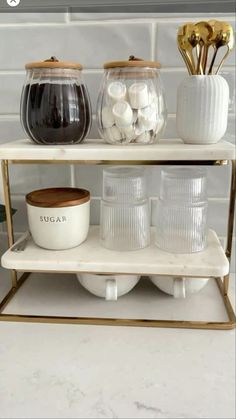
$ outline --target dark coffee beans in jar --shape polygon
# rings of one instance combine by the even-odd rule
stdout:
[[[68,144],[79,143],[86,137],[89,132],[91,124],[91,110],[89,97],[86,86],[81,79],[81,67],[77,68],[78,64],[65,63],[49,60],[42,63],[33,63],[26,66],[29,73],[22,93],[21,110],[21,121],[27,135],[35,142],[39,144]]]

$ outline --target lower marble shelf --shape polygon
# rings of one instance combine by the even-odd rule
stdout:
[[[4,268],[27,272],[66,272],[70,273],[83,272],[112,273],[120,273],[127,274],[134,273],[142,275],[155,275],[153,274],[168,275],[221,277],[229,273],[229,263],[226,257],[223,249],[215,232],[210,229],[208,233],[208,242],[207,247],[204,251],[192,254],[171,254],[157,248],[154,243],[154,239],[155,231],[152,227],[152,238],[150,246],[142,250],[127,252],[120,252],[108,250],[101,247],[99,239],[99,226],[91,226],[87,240],[80,246],[69,250],[59,251],[51,251],[40,248],[34,244],[32,239],[28,240],[25,250],[21,252],[14,252],[9,249],[2,257],[1,261]]]
[[[186,299],[177,299],[161,291],[150,281],[148,277],[143,277],[131,292],[121,297],[116,301],[106,301],[93,295],[83,288],[74,275],[62,274],[56,274],[34,273],[27,280],[4,310],[3,313],[17,315],[60,316],[124,319],[177,320],[212,322],[225,322],[229,320],[215,280],[210,279],[204,288],[198,292],[188,296]],[[1,282],[8,283],[8,278],[6,270],[1,276]],[[232,277],[232,297],[234,294],[234,282]],[[96,333],[94,327],[92,333]]]

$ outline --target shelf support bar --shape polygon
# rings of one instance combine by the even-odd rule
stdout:
[[[232,160],[231,163],[231,186],[230,191],[229,208],[228,219],[227,234],[226,255],[230,263],[231,260],[232,252],[233,231],[234,227],[234,214],[235,210],[236,188],[236,160]],[[224,295],[228,295],[229,283],[229,273],[224,277],[223,281],[224,291]]]
[[[4,193],[5,207],[6,215],[6,219],[8,238],[8,246],[11,247],[14,243],[13,222],[12,218],[11,203],[10,187],[9,174],[8,160],[3,160],[1,164],[2,172],[3,189]],[[18,287],[17,286],[17,272],[14,270],[11,271],[12,287],[14,288]]]
[[[30,275],[31,274],[27,272],[23,274],[18,281],[16,287],[13,288],[12,286],[11,290],[8,293],[0,303],[0,314],[2,314],[2,313],[6,307],[14,297],[17,292],[20,288],[25,282],[26,280]]]

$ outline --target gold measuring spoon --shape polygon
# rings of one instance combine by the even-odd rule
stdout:
[[[211,26],[208,22],[202,21],[195,24],[196,28],[196,30],[200,33],[200,37],[199,46],[200,44],[198,59],[197,70],[197,74],[204,74],[204,71],[206,67],[208,51],[209,47],[211,44],[211,40],[213,32],[213,30]]]
[[[178,31],[177,39],[178,47],[179,50],[185,63],[187,68],[190,75],[193,74],[194,69],[193,69],[191,60],[188,55],[186,50],[185,37],[184,32],[183,34],[183,29],[181,26]]]
[[[188,39],[189,33],[189,26],[192,24],[187,24],[179,28],[177,37],[178,45],[179,50],[184,60],[186,65],[189,72],[189,74],[195,74],[195,66],[192,51],[193,48]]]
[[[224,26],[225,22],[214,20],[207,21],[211,26],[213,30],[212,39],[211,37],[212,42],[212,46],[214,50],[214,52],[212,56],[211,61],[208,72],[208,74],[212,74],[212,71],[213,67],[216,57],[218,50],[222,45],[223,47],[222,40],[222,33]]]
[[[209,69],[208,74],[212,74],[212,72],[215,61],[219,48],[220,48],[227,45],[228,49],[225,55],[221,61],[216,72],[214,73],[218,72],[227,56],[232,49],[234,44],[234,40],[233,31],[232,27],[230,25],[223,22],[219,22],[219,25],[215,26],[214,49],[215,47],[215,49]]]
[[[213,29],[212,40],[212,47],[214,50],[214,52],[212,56],[208,71],[208,74],[211,74],[210,71],[212,72],[212,70],[216,56],[217,52],[217,45],[222,29],[222,23],[221,21],[213,20],[209,20],[208,22],[212,28]]]
[[[197,29],[195,25],[191,23],[184,25],[184,30],[186,47],[192,64],[192,67],[194,70],[193,74],[196,74],[196,69],[197,65],[195,64],[195,60],[193,54],[194,49],[199,45],[200,39],[200,34]]]
[[[222,59],[217,69],[215,74],[218,74],[225,60],[229,54],[232,50],[234,46],[234,33],[233,29],[231,25],[227,24],[227,27],[226,24],[224,29],[225,31],[224,33],[227,40],[227,41],[225,45],[227,45],[227,51],[226,53]],[[227,37],[226,35],[227,33]]]

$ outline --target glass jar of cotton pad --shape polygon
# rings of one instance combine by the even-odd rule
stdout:
[[[102,138],[107,142],[111,144],[151,144],[157,142],[162,135],[166,126],[167,112],[165,102],[164,91],[159,72],[160,64],[155,61],[147,61],[131,56],[128,61],[119,61],[109,62],[104,64],[104,73],[97,104],[97,120],[99,132]]]

